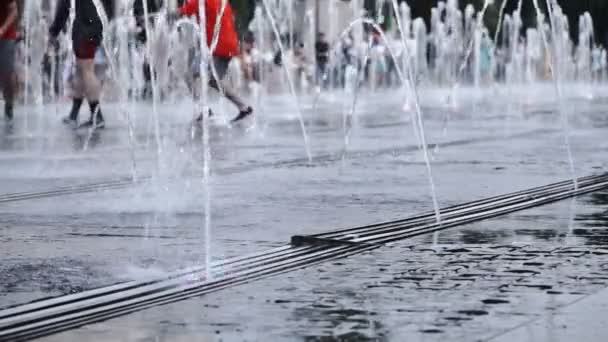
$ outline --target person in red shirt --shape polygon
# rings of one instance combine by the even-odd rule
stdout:
[[[0,0],[0,86],[2,89],[5,105],[5,116],[8,121],[13,120],[13,107],[15,88],[14,76],[16,44],[17,36],[18,6],[16,0]]]
[[[219,91],[221,86],[224,95],[238,108],[239,112],[232,122],[240,121],[253,113],[253,109],[249,106],[231,89],[222,80],[225,78],[231,59],[239,55],[239,41],[235,26],[232,8],[228,0],[205,0],[204,6],[206,22],[206,40],[209,47],[212,48],[213,38],[217,21],[219,20],[219,34],[217,44],[215,48],[212,52],[213,56],[213,67],[219,79],[219,82],[214,78],[210,68],[210,78],[209,85],[213,88]],[[185,4],[179,10],[181,16],[195,16],[199,21],[199,0],[187,0]],[[195,78],[200,77],[200,59],[196,58],[192,66]],[[196,121],[202,121],[203,118],[202,113]]]

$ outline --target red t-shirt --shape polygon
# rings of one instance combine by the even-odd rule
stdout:
[[[233,57],[239,55],[239,44],[238,35],[236,31],[233,16],[233,11],[229,2],[225,0],[227,3],[223,15],[220,19],[220,25],[218,41],[216,48],[213,54],[220,57]],[[211,46],[216,24],[221,11],[223,0],[205,0],[206,29],[207,33],[207,44]],[[199,14],[199,0],[188,0],[180,9],[180,14],[187,16],[196,16],[200,21]]]
[[[5,22],[9,15],[9,10],[11,3],[17,5],[16,0],[0,0],[0,26],[4,26]],[[17,20],[15,19],[14,21],[0,38],[4,39],[15,40],[17,39]]]

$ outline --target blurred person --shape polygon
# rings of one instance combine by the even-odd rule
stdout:
[[[591,58],[591,62],[592,80],[595,81],[599,81],[600,79],[602,66],[601,61],[602,55],[602,51],[600,47],[598,46],[594,46],[592,50]]]
[[[315,43],[316,70],[317,85],[326,88],[329,82],[328,78],[328,68],[330,52],[330,44],[326,39],[324,33],[318,33],[317,37],[317,41]]]
[[[491,82],[492,75],[493,51],[493,47],[492,42],[489,36],[487,29],[483,30],[480,46],[479,56],[480,60],[480,72],[481,80],[480,80],[483,84],[487,84]]]
[[[11,121],[14,116],[14,99],[16,90],[15,67],[16,41],[18,37],[17,29],[17,25],[19,13],[17,0],[0,0],[0,84],[4,99],[4,113],[7,120]]]
[[[309,62],[306,56],[303,43],[296,43],[291,54],[291,67],[293,72],[296,86],[303,90],[309,82]]]
[[[77,127],[82,128],[100,129],[105,127],[105,122],[99,103],[102,88],[100,81],[95,73],[95,55],[103,40],[103,24],[93,0],[77,0],[75,4],[75,15],[72,28],[72,35],[73,51],[76,58],[76,72],[83,82],[80,87],[84,96],[80,98],[73,98],[73,105],[69,116],[63,119],[64,123],[75,126],[77,125],[77,113],[85,97],[89,103],[90,113],[90,119]],[[55,41],[59,33],[63,30],[70,15],[71,0],[59,0],[56,11],[54,20],[49,30],[51,40]],[[105,10],[105,16],[109,19],[113,18],[115,4],[115,0],[100,0]]]
[[[373,75],[372,82],[372,88],[380,87],[384,85],[385,77],[388,71],[387,58],[387,48],[383,45],[378,32],[374,32],[373,35],[372,47],[370,53],[371,66],[372,66],[371,74]]]
[[[346,86],[346,75],[348,67],[353,63],[352,57],[353,43],[353,39],[351,35],[343,38],[340,43],[340,47],[339,58],[338,58],[341,62],[339,66],[340,74],[340,86],[342,87]]]
[[[218,42],[213,54],[210,68],[209,86],[216,90],[221,92],[226,98],[236,106],[239,112],[230,122],[237,122],[253,114],[253,108],[244,102],[236,92],[229,87],[225,79],[231,59],[239,55],[239,44],[238,35],[236,31],[232,8],[228,0],[205,0],[204,6],[206,21],[206,33],[207,37],[203,37],[206,41],[208,46],[211,47],[217,21],[220,22]],[[180,9],[179,12],[182,16],[195,16],[200,23],[199,12],[199,0],[187,0]],[[195,58],[192,67],[195,79],[200,78],[200,56]],[[202,112],[196,121],[200,122],[204,119]],[[220,80],[216,80],[212,72],[214,70]],[[224,6],[224,13],[220,12]]]
[[[243,45],[241,51],[241,53],[239,57],[241,62],[241,71],[243,75],[244,80],[248,83],[255,82],[259,82],[259,68],[256,62],[259,52],[255,47],[255,37],[252,32],[248,32],[243,41]]]
[[[145,28],[146,22],[147,19],[151,28],[154,26],[154,21],[152,15],[160,11],[164,0],[145,0],[147,3],[147,9],[149,17],[145,19],[144,0],[135,0],[133,7],[133,14],[137,28],[136,41],[140,46],[145,46],[148,40]],[[152,71],[149,62],[146,57],[142,66],[144,81],[144,87],[141,95],[144,98],[151,98],[152,94]]]

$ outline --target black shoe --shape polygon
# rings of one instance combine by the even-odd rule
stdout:
[[[101,129],[105,128],[105,121],[103,118],[99,118],[94,122],[92,118],[78,126],[79,129],[85,129],[83,128],[96,130]]]
[[[6,104],[5,107],[5,116],[7,121],[12,121],[14,116],[13,113],[13,109],[12,105]]]
[[[253,114],[253,110],[252,107],[248,107],[246,110],[242,111],[239,112],[237,116],[233,119],[231,121],[232,123],[240,121],[249,116]]]

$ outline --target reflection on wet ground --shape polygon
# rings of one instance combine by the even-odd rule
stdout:
[[[189,337],[222,341],[261,340],[284,341],[393,341],[397,340],[430,341],[452,340],[457,341],[485,340],[579,300],[608,286],[608,257],[607,230],[593,235],[574,233],[575,239],[565,238],[571,227],[573,232],[590,229],[601,222],[590,219],[590,215],[574,212],[574,225],[570,227],[570,208],[584,208],[585,213],[605,213],[605,200],[608,191],[580,198],[580,203],[574,207],[567,201],[498,219],[451,230],[441,237],[441,244],[429,244],[430,236],[391,245],[372,252],[238,287],[204,297],[153,309],[126,317],[52,337],[46,341],[77,341],[85,337],[92,341],[119,340],[121,336],[138,337],[124,340],[173,341]],[[520,225],[523,217],[532,217],[541,229],[518,229],[509,232],[504,226]],[[484,234],[487,228],[501,230],[505,234]],[[479,236],[481,241],[472,242],[473,236]]]
[[[146,311],[48,338],[47,341],[189,341],[194,340],[231,341],[396,341],[483,340],[608,286],[607,192],[602,192],[440,233],[435,245],[431,235],[400,242],[370,253],[276,277],[203,297]],[[216,127],[213,139],[212,254],[215,259],[251,253],[284,244],[293,234],[308,234],[407,217],[430,209],[429,180],[411,128],[400,111],[380,99],[364,104],[344,161],[341,113],[325,112],[309,113],[313,164],[306,163],[296,121],[287,120],[281,107],[270,108],[257,127]],[[189,141],[185,115],[172,117],[173,108],[167,108],[162,164],[157,165],[153,135],[147,133],[146,109],[142,107],[133,147],[139,171],[159,171],[149,182],[122,189],[10,203],[0,206],[0,307],[168,272],[204,261],[202,225],[200,142]],[[548,108],[529,108],[530,115],[507,117],[499,104],[485,112],[471,114],[464,108],[451,114],[447,127],[445,109],[427,110],[427,126],[440,205],[446,206],[562,180],[569,176],[559,123]],[[119,122],[112,123],[82,151],[87,139],[53,127],[47,134],[26,134],[19,122],[0,139],[0,193],[36,191],[78,183],[102,181],[130,175],[132,163],[126,130]],[[604,108],[601,102],[582,111],[573,128],[572,141],[579,175],[601,172],[607,168]]]

